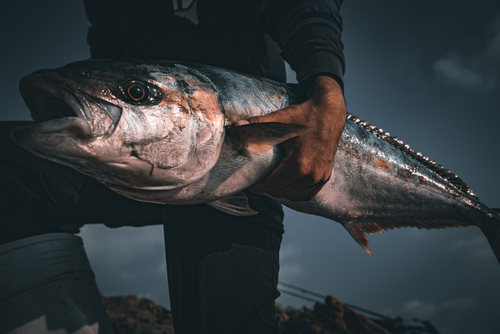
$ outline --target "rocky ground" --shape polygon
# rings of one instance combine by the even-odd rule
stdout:
[[[276,308],[276,316],[281,325],[283,334],[355,334],[359,333],[368,334],[390,334],[386,330],[333,297],[326,297],[324,303],[316,303],[313,308],[296,309],[292,307],[285,308],[277,303]],[[109,316],[112,323],[115,334],[174,334],[171,313],[167,310],[146,299],[140,299],[134,295],[126,297],[113,297],[103,298]]]
[[[104,304],[108,313],[115,334],[173,334],[172,317],[170,312],[162,307],[158,306],[148,299],[140,299],[136,296],[128,296],[126,297],[103,297]]]

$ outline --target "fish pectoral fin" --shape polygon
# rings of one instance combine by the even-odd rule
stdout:
[[[362,228],[362,225],[355,222],[347,222],[349,223],[342,224],[359,245],[370,255],[372,255],[369,245],[369,241],[365,233]]]
[[[205,203],[216,209],[232,215],[239,216],[248,216],[257,214],[258,212],[252,209],[249,205],[248,199],[247,195],[243,192],[227,197],[214,201]]]
[[[303,125],[274,122],[269,122],[265,123],[255,123],[232,127],[227,127],[227,134],[232,139],[240,153],[247,156],[257,156],[265,154],[269,151],[276,145],[286,140],[298,136],[312,129],[311,128]]]

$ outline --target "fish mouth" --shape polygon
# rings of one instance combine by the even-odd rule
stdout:
[[[21,79],[19,86],[22,97],[31,113],[33,120],[39,124],[38,131],[45,133],[61,133],[70,132],[76,134],[81,137],[90,138],[100,137],[113,132],[118,122],[122,112],[121,108],[108,102],[98,98],[90,96],[78,89],[76,85],[60,80],[36,74],[32,74]]]

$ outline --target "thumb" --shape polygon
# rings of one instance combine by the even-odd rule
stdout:
[[[254,116],[249,118],[245,120],[241,120],[237,121],[232,125],[238,126],[256,123],[280,122],[283,123],[294,123],[293,118],[289,111],[292,108],[288,107],[283,109],[278,110],[267,115],[258,116]]]

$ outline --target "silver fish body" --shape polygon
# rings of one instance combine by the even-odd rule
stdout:
[[[206,203],[231,214],[246,215],[256,213],[248,205],[244,190],[264,177],[279,164],[283,156],[277,144],[308,130],[298,125],[271,123],[232,127],[233,122],[253,116],[268,114],[297,102],[297,98],[286,85],[205,65],[142,61],[83,61],[67,65],[59,69],[39,71],[20,80],[21,93],[32,114],[35,124],[15,129],[12,134],[15,141],[36,155],[67,165],[95,178],[121,194],[137,200],[173,204]],[[483,230],[498,259],[500,255],[500,214],[480,202],[472,191],[452,173],[417,153],[388,134],[349,114],[336,156],[331,179],[311,201],[295,202],[282,199],[276,199],[294,210],[322,216],[340,222],[362,247],[370,253],[366,235],[398,227],[439,228],[476,225]]]

